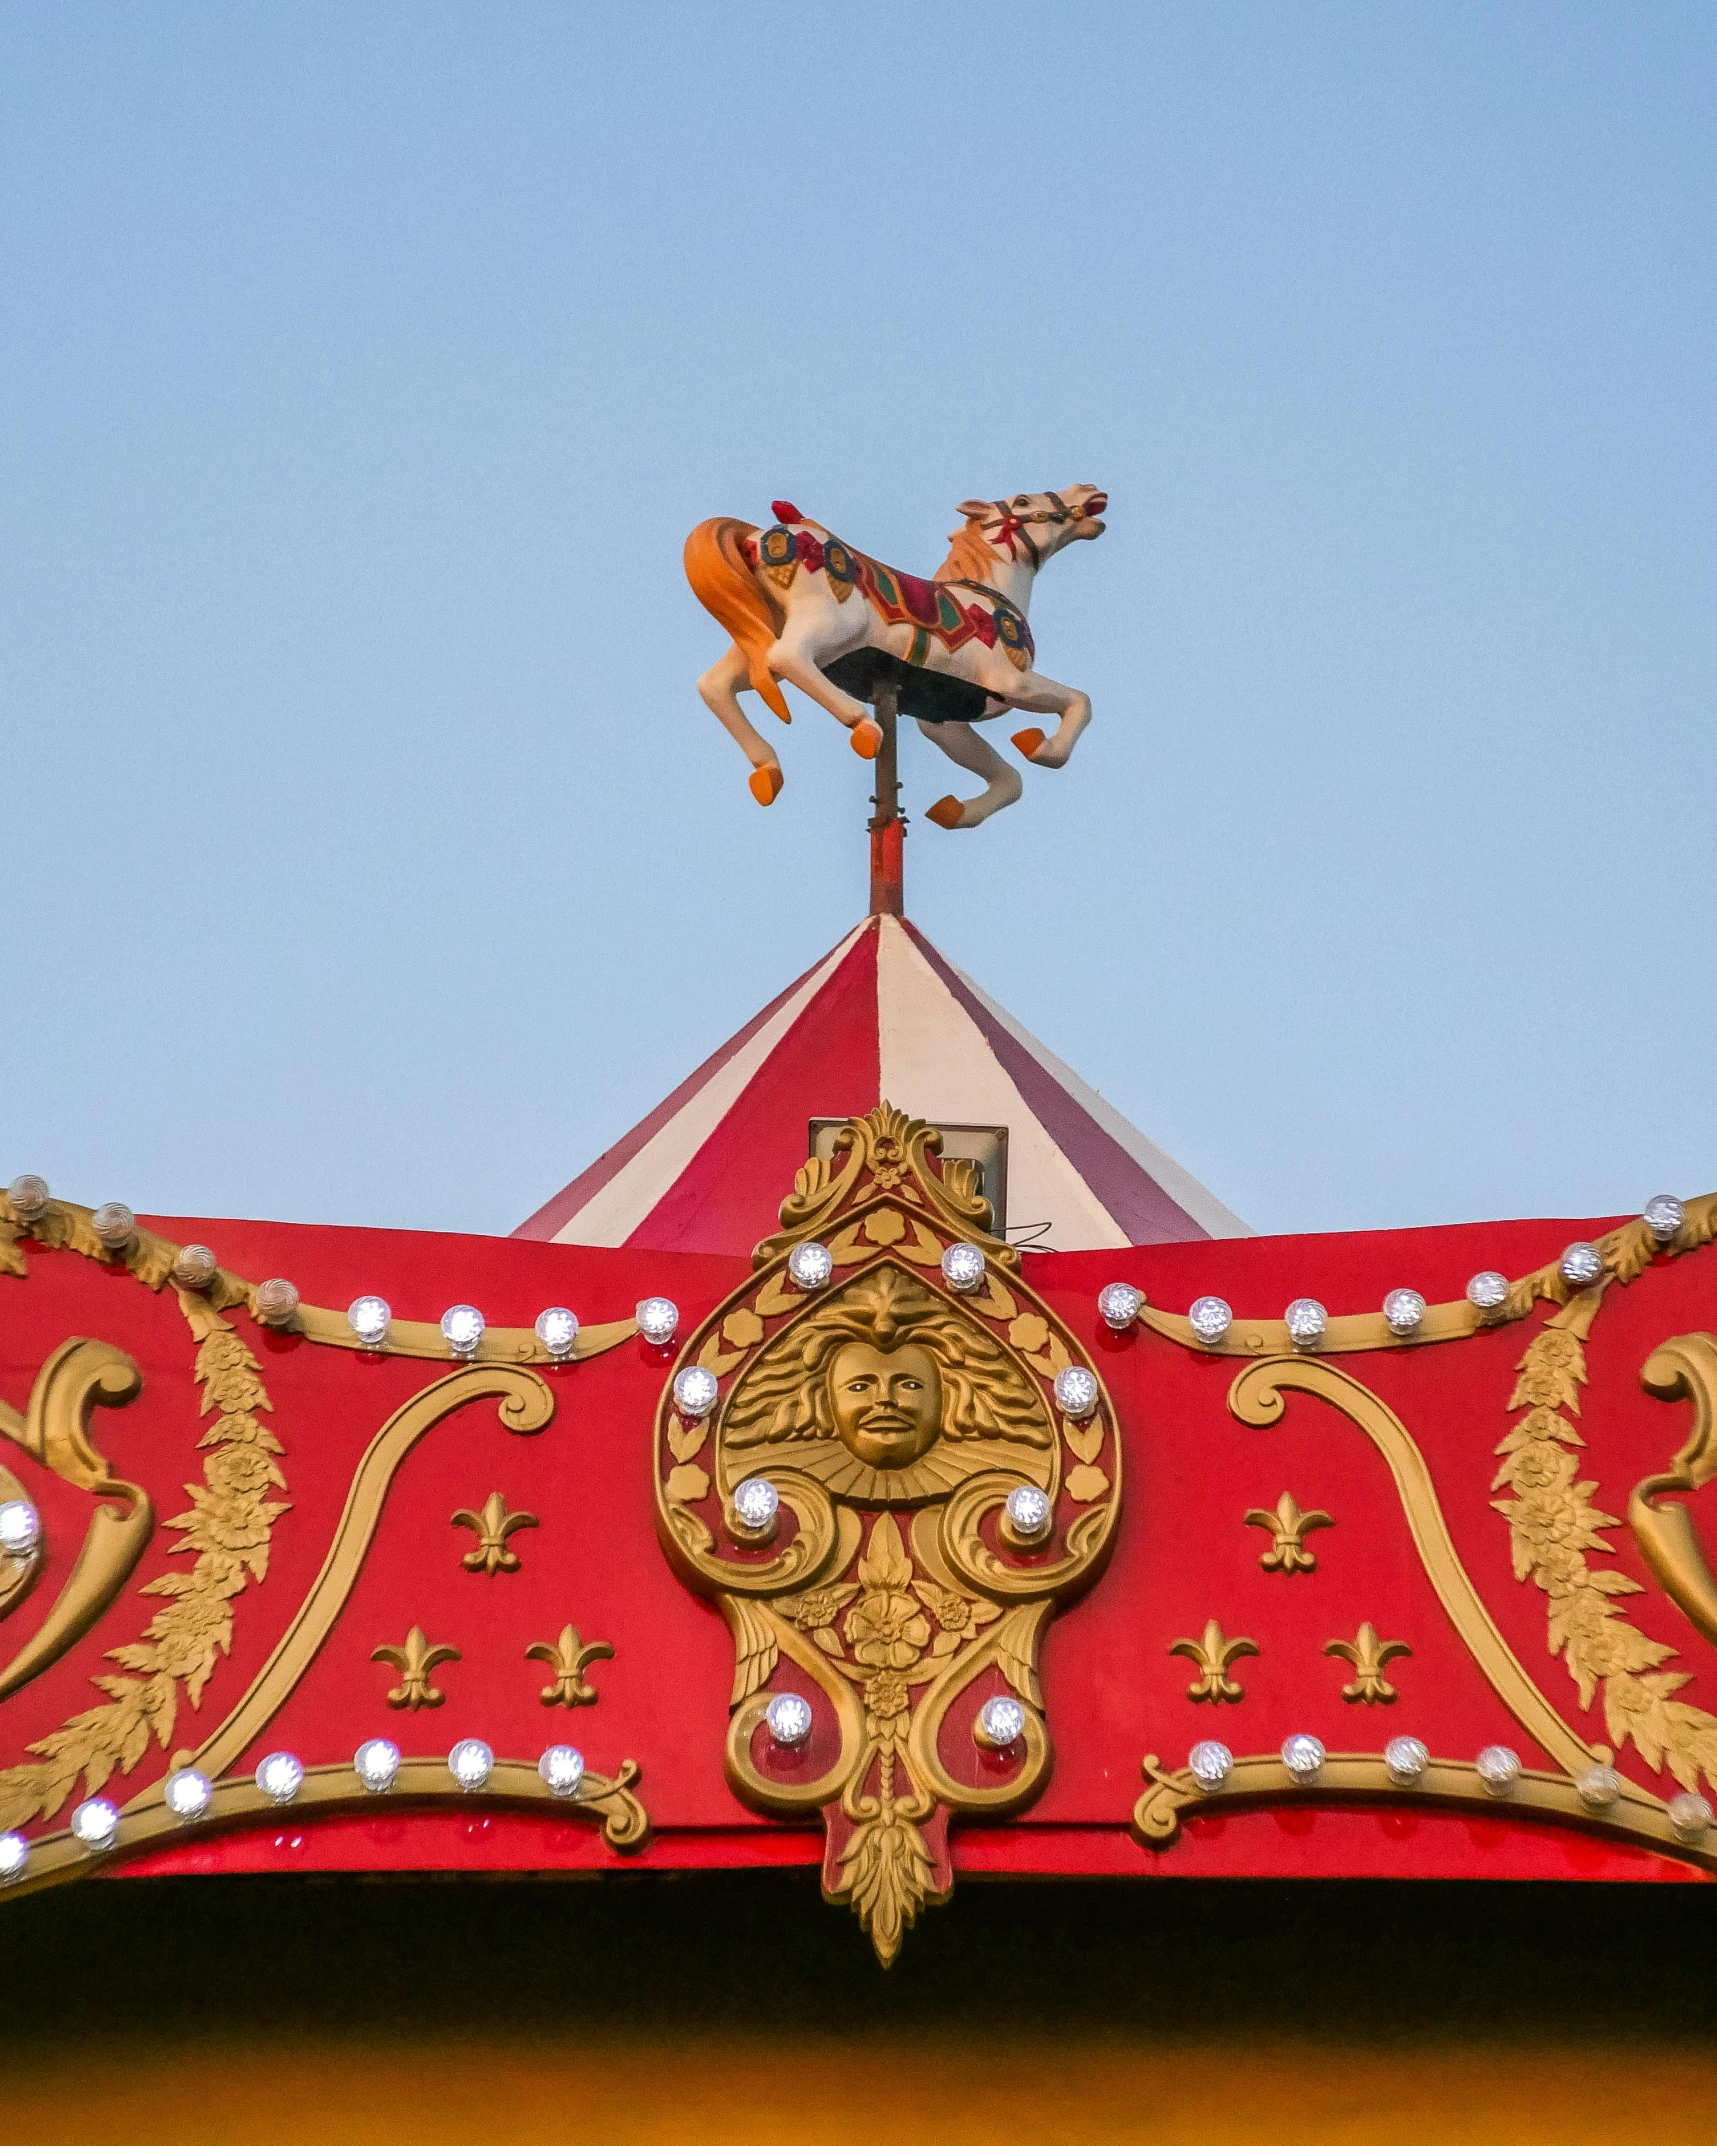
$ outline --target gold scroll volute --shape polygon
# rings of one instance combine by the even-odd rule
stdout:
[[[1096,1410],[1072,1421],[1054,1403],[1056,1373],[1089,1363],[1072,1335],[1018,1278],[1019,1253],[986,1233],[988,1211],[966,1166],[938,1167],[935,1130],[885,1105],[842,1129],[832,1163],[808,1163],[781,1211],[783,1230],[758,1247],[752,1275],[689,1337],[673,1369],[699,1364],[718,1380],[715,1407],[695,1420],[676,1406],[671,1377],[657,1411],[655,1470],[660,1535],[681,1576],[717,1601],[735,1639],[735,1669],[723,1765],[734,1791],[755,1809],[790,1818],[821,1811],[828,1831],[825,1894],[850,1900],[886,1963],[924,1902],[945,1897],[951,1881],[941,1826],[952,1815],[1006,1815],[1042,1789],[1053,1755],[1035,1663],[1047,1619],[1101,1571],[1119,1511],[1120,1455],[1114,1414],[1099,1379]],[[1053,1520],[1042,1543],[1023,1549],[1001,1527],[1009,1492],[1029,1483],[1050,1498]],[[748,1540],[731,1503],[738,1484],[759,1475],[780,1497],[777,1533],[764,1543]],[[815,1728],[802,1751],[776,1745],[764,1720],[770,1699],[786,1691],[810,1701]],[[1017,1697],[1024,1727],[1007,1750],[981,1749],[975,1726],[985,1701]],[[940,1270],[944,1249],[961,1240],[983,1248],[987,1271],[976,1291],[954,1291]],[[788,1266],[795,1245],[824,1243],[833,1271],[823,1287],[800,1288]]]

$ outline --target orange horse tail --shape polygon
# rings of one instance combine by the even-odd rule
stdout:
[[[755,535],[754,527],[734,518],[718,517],[701,522],[685,541],[684,566],[690,585],[702,604],[729,633],[747,661],[751,685],[784,723],[792,721],[781,689],[767,663],[767,650],[778,637],[785,615],[759,585],[741,547],[744,538]]]

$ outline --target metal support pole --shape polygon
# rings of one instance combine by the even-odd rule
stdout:
[[[898,687],[891,679],[877,683],[873,705],[876,720],[882,732],[882,743],[875,762],[875,815],[870,821],[870,915],[904,915],[903,850],[905,824],[899,809],[898,746]]]

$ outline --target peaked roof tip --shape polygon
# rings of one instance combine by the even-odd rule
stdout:
[[[883,1100],[933,1124],[1007,1127],[1009,1234],[1039,1250],[1073,1250],[1251,1235],[1251,1230],[960,971],[903,915],[873,912],[740,1029],[621,1139],[513,1232],[522,1238],[593,1245],[747,1255],[775,1227],[779,1201],[808,1154],[810,1120],[862,1116]]]

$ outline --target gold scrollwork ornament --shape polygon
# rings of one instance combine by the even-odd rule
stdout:
[[[717,1600],[736,1643],[724,1766],[730,1785],[753,1809],[825,1824],[824,1895],[851,1903],[885,1965],[923,1905],[946,1898],[953,1882],[946,1827],[957,1815],[1005,1816],[1041,1790],[1053,1758],[1036,1663],[1046,1621],[1099,1574],[1113,1540],[1122,1471],[1115,1417],[1099,1380],[1095,1408],[1073,1417],[1056,1404],[1056,1374],[1086,1364],[1075,1340],[1017,1276],[1019,1253],[988,1233],[989,1214],[969,1165],[938,1167],[939,1135],[886,1104],[842,1128],[832,1160],[807,1163],[781,1212],[782,1232],[757,1248],[753,1274],[687,1340],[678,1368],[698,1364],[719,1381],[715,1407],[692,1420],[665,1388],[657,1416],[656,1473],[660,1535],[682,1578]],[[942,1255],[951,1243],[977,1244],[985,1256],[980,1285],[958,1291],[943,1278]],[[812,1731],[798,1744],[773,1733],[770,1703],[788,1692],[809,1701]],[[764,1535],[745,1527],[734,1493],[759,1481],[774,1491],[775,1525]],[[801,1288],[788,1265],[795,1245],[815,1240],[829,1252],[829,1281]],[[1024,1536],[1009,1515],[1048,1503],[1048,1520]]]

